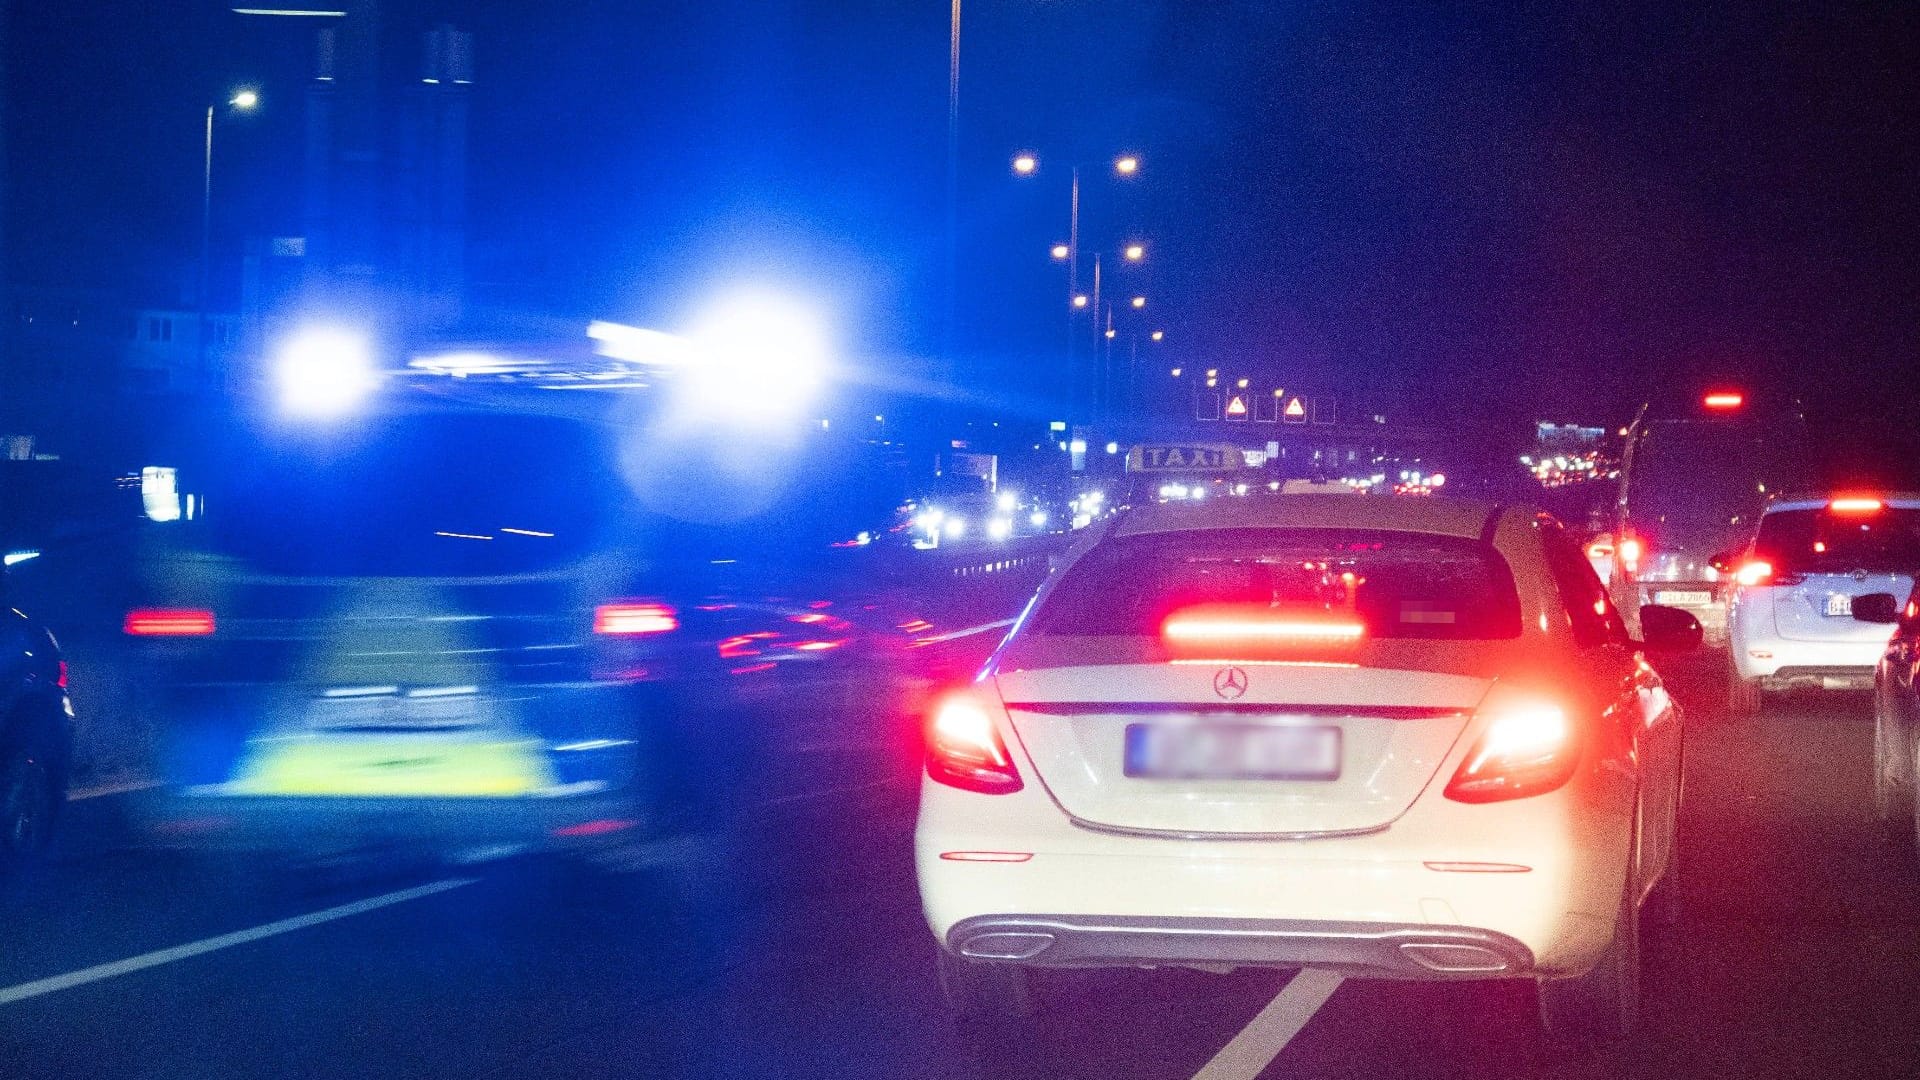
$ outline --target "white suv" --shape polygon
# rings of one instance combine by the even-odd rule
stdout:
[[[1920,564],[1920,495],[1840,495],[1774,500],[1763,513],[1755,540],[1746,550],[1716,556],[1717,567],[1736,576],[1728,617],[1731,664],[1730,702],[1736,714],[1757,711],[1763,691],[1796,688],[1872,690],[1875,667],[1887,644],[1892,628],[1852,619],[1852,599],[1875,592],[1907,597]]]
[[[934,713],[915,845],[918,881],[952,1005],[980,1021],[1028,1009],[1031,967],[1318,967],[1358,976],[1423,979],[1537,978],[1549,1027],[1606,1038],[1631,1028],[1637,1008],[1639,909],[1672,874],[1682,719],[1572,538],[1546,515],[1451,500],[1305,495],[1138,508],[1098,526],[1053,575],[974,684],[949,698]],[[1685,612],[1648,607],[1643,624],[1658,647],[1697,646],[1700,624]]]

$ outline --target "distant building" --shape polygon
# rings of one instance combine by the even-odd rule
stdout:
[[[14,288],[7,296],[5,331],[0,340],[9,362],[0,366],[0,437],[29,438],[36,453],[67,454],[126,430],[128,420],[149,411],[162,400],[225,392],[237,377],[236,360],[241,354],[241,319],[236,313],[208,313],[204,321],[206,336],[203,349],[201,312],[176,307],[140,305],[103,291]]]

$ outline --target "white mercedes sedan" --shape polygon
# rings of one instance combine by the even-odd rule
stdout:
[[[1672,906],[1683,719],[1644,654],[1697,647],[1700,624],[1677,609],[1643,609],[1644,642],[1632,640],[1579,546],[1554,518],[1526,509],[1433,498],[1274,495],[1132,509],[1098,524],[1054,571],[976,681],[942,699],[932,717],[916,840],[917,877],[951,1005],[969,1019],[990,1020],[1029,1012],[1034,967],[1324,968],[1360,978],[1537,980],[1543,1023],[1583,1043],[1625,1035],[1637,1020],[1641,908]]]

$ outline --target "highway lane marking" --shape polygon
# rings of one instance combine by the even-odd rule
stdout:
[[[67,795],[68,801],[74,802],[129,793],[156,788],[161,785],[155,780],[130,780],[72,789]]]
[[[1016,618],[1005,619],[920,638],[915,643],[922,645],[936,644],[1011,626],[1016,622]]]
[[[1344,977],[1335,972],[1309,968],[1297,973],[1263,1009],[1196,1074],[1194,1080],[1254,1080],[1318,1011],[1342,982]]]
[[[281,920],[246,929],[0,989],[0,1005],[6,1005],[280,935],[475,884],[478,878],[447,879]]]

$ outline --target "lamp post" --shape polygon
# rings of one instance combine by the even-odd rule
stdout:
[[[206,108],[204,118],[203,197],[197,291],[198,324],[197,343],[199,363],[204,376],[207,358],[208,314],[210,279],[210,243],[213,142],[216,105],[210,103]],[[259,94],[253,89],[240,89],[227,100],[228,107],[243,112],[250,111],[259,104]]]
[[[1052,257],[1066,261],[1068,270],[1067,353],[1070,389],[1077,365],[1077,337],[1073,313],[1090,307],[1081,297],[1078,274],[1080,254],[1081,175],[1087,163],[1075,163],[1070,168],[1069,230],[1065,245],[1056,244],[1052,250]],[[1021,151],[1011,159],[1011,169],[1017,177],[1032,177],[1040,171],[1040,156],[1034,151]],[[1126,180],[1136,176],[1140,169],[1140,158],[1134,154],[1122,154],[1112,161],[1113,174]],[[1095,330],[1099,329],[1101,278],[1100,256],[1096,252],[1094,259],[1092,294],[1090,308],[1095,317]],[[1125,261],[1137,263],[1145,258],[1145,246],[1137,241],[1128,243],[1121,253]],[[1096,380],[1096,411],[1099,388]]]

